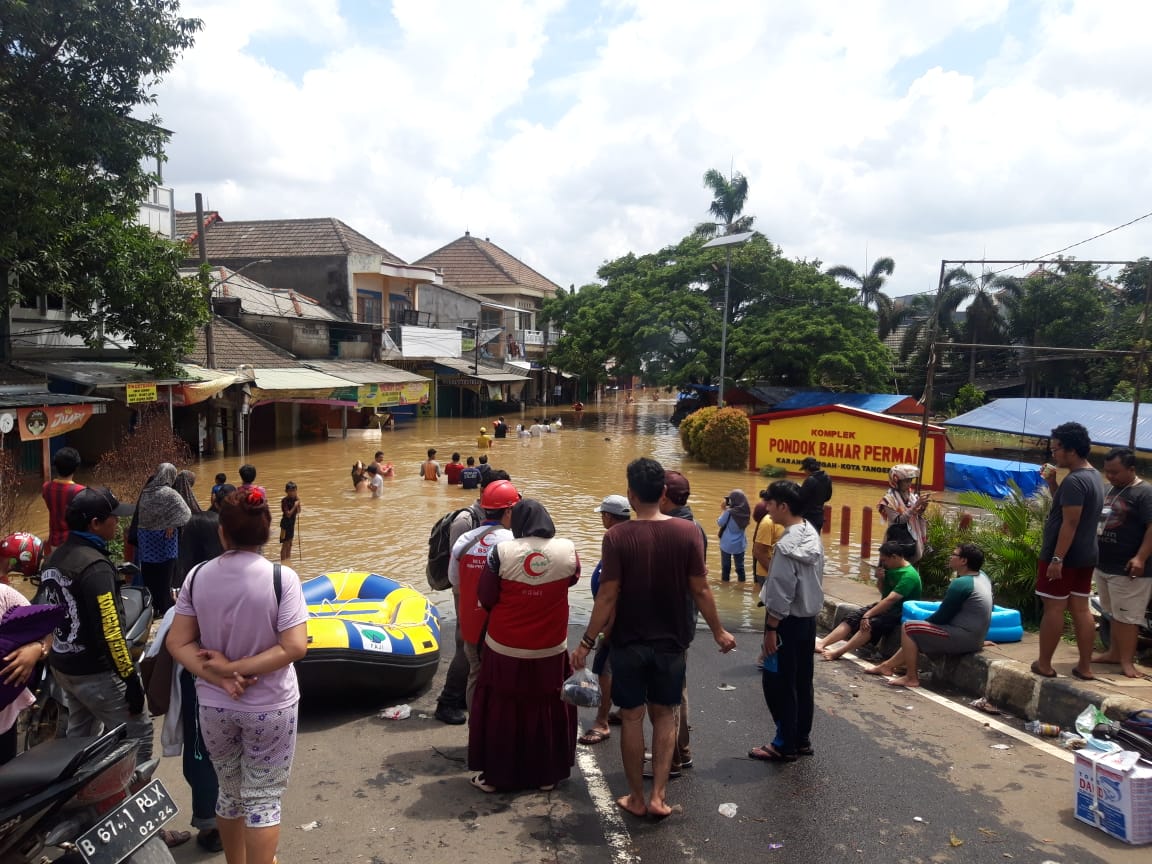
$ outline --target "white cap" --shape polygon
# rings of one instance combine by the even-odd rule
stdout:
[[[628,500],[625,496],[614,494],[604,498],[600,506],[596,507],[594,512],[602,512],[621,517],[630,517],[631,511]]]

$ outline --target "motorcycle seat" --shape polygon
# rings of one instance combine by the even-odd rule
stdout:
[[[8,763],[0,767],[0,804],[8,803],[43,790],[47,785],[74,774],[88,755],[89,748],[103,736],[85,736],[50,740],[18,755]]]

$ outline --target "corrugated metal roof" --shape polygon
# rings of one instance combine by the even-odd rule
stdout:
[[[1132,403],[1051,398],[1003,398],[944,422],[946,426],[981,429],[1038,438],[1049,438],[1052,429],[1064,422],[1078,422],[1086,428],[1093,444],[1113,447],[1128,446],[1133,408]],[[1152,452],[1152,404],[1141,402],[1136,431],[1136,449]]]
[[[907,397],[903,395],[812,392],[802,392],[775,404],[773,409],[778,411],[795,410],[826,405],[839,404],[879,413],[883,413]]]
[[[34,392],[0,393],[0,409],[46,406],[58,406],[80,404],[101,404],[114,401],[108,398],[55,393],[44,391]]]
[[[388,365],[369,361],[356,362],[350,361],[318,361],[310,360],[303,363],[309,368],[361,384],[404,383],[417,383],[428,382],[429,379],[415,373]]]
[[[304,367],[298,366],[290,368],[259,368],[254,370],[255,386],[262,390],[332,390],[358,386],[356,382]]]
[[[528,376],[514,373],[504,368],[498,368],[487,366],[483,363],[479,364],[478,371],[473,372],[474,364],[467,360],[451,358],[436,358],[434,362],[439,366],[446,367],[467,376],[473,377],[483,381],[494,383],[512,383],[528,381]]]
[[[18,360],[13,364],[30,371],[87,386],[101,388],[122,386],[130,382],[146,382],[160,384],[177,384],[200,379],[185,366],[181,377],[165,378],[156,378],[151,370],[128,361],[30,361]]]

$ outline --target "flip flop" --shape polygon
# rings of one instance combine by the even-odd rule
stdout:
[[[747,753],[750,759],[761,761],[788,763],[797,761],[797,755],[784,754],[777,751],[770,745],[762,745],[751,750]]]
[[[611,711],[608,716],[608,723],[611,725],[621,725],[622,721],[619,711]]]
[[[470,778],[469,783],[476,789],[486,794],[491,794],[497,792],[496,788],[485,783],[482,774],[476,774]]]
[[[589,746],[601,743],[611,737],[611,733],[595,729],[591,729],[578,738],[578,743]]]
[[[1072,676],[1082,681],[1093,681],[1097,680],[1095,676],[1088,676],[1081,673],[1078,669],[1074,667],[1071,672]]]
[[[159,830],[159,836],[168,848],[174,848],[188,842],[192,837],[191,832],[163,829]]]
[[[1045,678],[1057,678],[1057,673],[1054,671],[1050,673],[1045,673],[1040,670],[1038,663],[1038,661],[1033,661],[1030,667],[1030,671],[1036,675]]]

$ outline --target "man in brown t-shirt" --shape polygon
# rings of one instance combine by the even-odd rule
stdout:
[[[602,567],[600,587],[587,630],[572,657],[573,667],[582,669],[598,634],[612,621],[610,641],[613,667],[612,700],[620,707],[622,759],[630,793],[616,800],[618,805],[634,815],[668,816],[672,811],[666,802],[666,789],[676,736],[685,670],[685,655],[692,636],[692,602],[704,617],[722,653],[735,648],[735,638],[722,627],[708,583],[700,531],[695,524],[660,513],[659,502],[665,491],[665,471],[657,461],[640,457],[627,467],[628,498],[635,517],[606,533],[602,542]],[[646,709],[652,723],[653,781],[651,796],[645,801],[643,782],[643,722]]]

